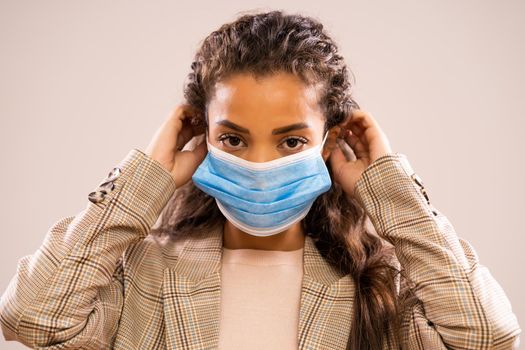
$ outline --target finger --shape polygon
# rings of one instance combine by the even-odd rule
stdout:
[[[207,145],[203,137],[203,139],[197,145],[193,151],[198,162],[200,165],[200,162],[204,159],[208,152],[208,150]]]
[[[350,122],[357,123],[359,124],[365,129],[375,126],[375,120],[371,114],[371,113],[358,109],[354,109],[356,110],[352,110],[352,115],[349,121]]]
[[[204,134],[200,134],[200,135],[195,136],[183,146],[183,149],[187,150],[192,151],[199,145],[203,142],[205,142],[205,136]]]
[[[189,119],[184,118],[182,121],[183,125],[177,139],[177,149],[182,149],[193,137],[193,131],[191,127],[191,123]]]
[[[342,129],[342,133],[341,138],[345,135],[346,130],[351,130],[353,134],[354,134],[360,138],[362,142],[366,142],[365,135],[365,127],[362,123],[362,116],[363,112],[359,110],[352,110],[347,118],[340,125]]]
[[[169,117],[165,119],[161,125],[157,129],[153,138],[154,142],[157,147],[170,148],[165,151],[172,151],[176,146],[176,142],[182,126],[182,123],[179,115],[180,111],[180,107],[178,107],[171,111]],[[153,147],[153,141],[148,147]]]
[[[340,145],[338,140],[338,147],[335,147],[332,151],[330,155],[329,160],[331,166],[333,170],[335,170],[345,163],[351,161],[352,159],[351,151],[345,150],[344,152]]]
[[[207,151],[207,147],[206,142],[205,142],[199,137],[193,137],[183,148],[183,153],[190,152],[202,152],[203,148],[206,152]]]
[[[352,121],[349,125],[349,128],[359,137],[362,142],[368,146],[371,140],[372,140],[380,134],[381,134],[381,129],[374,117],[368,112],[360,110],[355,110],[353,116]]]
[[[366,131],[363,127],[358,124],[354,123],[353,123],[349,125],[348,130],[349,130],[355,135],[365,144],[369,143],[366,137]]]
[[[192,123],[192,119],[195,112],[195,108],[187,104],[181,106],[177,109],[175,118],[180,121],[180,127],[179,132],[177,136],[177,141],[176,146],[178,150],[183,149],[186,144],[195,136],[196,132],[194,125]]]
[[[367,157],[369,152],[368,148],[368,144],[362,142],[357,136],[350,133],[349,133],[345,136],[344,140],[349,144],[353,151],[356,157],[360,159],[360,158]]]
[[[184,150],[178,153],[177,157],[181,164],[185,164],[184,169],[196,169],[207,155],[207,146],[205,142],[202,142],[196,146],[193,150]]]
[[[337,144],[336,149],[340,149],[344,156],[347,161],[352,161],[356,159],[356,157],[353,150],[347,142],[342,138],[339,138],[336,140]]]

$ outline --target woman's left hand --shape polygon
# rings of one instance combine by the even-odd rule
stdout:
[[[351,148],[355,156],[350,157],[354,159],[347,159],[345,155],[340,147],[334,147],[330,156],[330,164],[333,171],[334,180],[341,185],[343,190],[349,198],[353,198],[355,186],[358,180],[370,164],[380,157],[388,153],[392,152],[389,142],[386,136],[370,113],[359,109],[353,109],[350,113],[349,118],[339,125],[342,129],[340,142],[346,142]]]

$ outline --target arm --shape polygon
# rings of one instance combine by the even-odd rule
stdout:
[[[377,159],[368,167],[356,183],[355,198],[365,209],[378,234],[393,245],[398,259],[406,274],[414,284],[413,291],[421,303],[414,308],[411,320],[406,323],[403,336],[411,349],[426,349],[425,344],[442,344],[448,349],[511,349],[521,331],[508,299],[501,287],[486,267],[480,264],[474,249],[468,242],[458,237],[451,222],[430,203],[421,179],[414,173],[405,154],[389,153]]]
[[[16,273],[10,282],[0,301],[0,325],[5,339],[18,341],[28,346],[49,349],[93,349],[110,348],[117,330],[124,298],[123,270],[122,257],[128,246],[146,237],[167,202],[175,190],[175,183],[170,173],[164,170],[160,164],[137,149],[132,149],[118,166],[122,172],[107,178],[105,182],[111,181],[114,185],[108,184],[106,195],[89,203],[84,210],[75,216],[70,216],[60,219],[49,229],[42,244],[34,254],[25,256],[19,260]]]

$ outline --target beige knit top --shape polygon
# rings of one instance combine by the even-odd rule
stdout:
[[[302,276],[303,276],[303,248],[291,251],[266,250],[254,249],[229,249],[223,247],[223,252],[221,272],[221,309],[219,349],[298,349],[297,339]]]

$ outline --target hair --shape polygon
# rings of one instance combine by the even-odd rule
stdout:
[[[304,83],[320,87],[319,104],[325,118],[325,131],[343,122],[352,110],[360,107],[351,95],[352,84],[348,76],[349,71],[336,45],[320,22],[314,18],[297,14],[285,14],[281,10],[261,13],[244,13],[233,22],[224,24],[205,38],[195,54],[184,88],[185,101],[196,111],[191,121],[194,126],[208,127],[207,107],[213,95],[215,83],[233,74],[247,73],[260,77],[279,72],[288,72],[300,77]],[[368,228],[366,212],[356,200],[347,196],[336,182],[332,181],[330,190],[317,197],[307,215],[301,222],[304,232],[312,237],[323,258],[340,271],[351,275],[356,284],[356,290],[350,335],[347,343],[348,349],[382,349],[385,341],[398,343],[398,331],[405,299],[398,295],[395,282],[397,274],[403,272],[391,264],[395,256],[393,247]],[[214,198],[197,188],[191,180],[177,189],[165,208],[158,227],[152,230],[153,235],[168,235],[175,238],[204,234],[217,225],[223,225],[225,218],[217,207]],[[395,340],[386,339],[391,330]],[[325,163],[333,179],[330,163]]]

